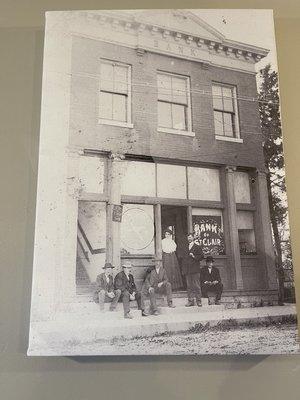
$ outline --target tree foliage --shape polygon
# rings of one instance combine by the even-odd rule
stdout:
[[[273,234],[277,268],[279,281],[279,286],[283,285],[282,279],[285,261],[290,260],[286,245],[287,239],[289,235],[288,230],[286,193],[285,189],[284,162],[282,136],[282,129],[280,115],[279,97],[278,76],[277,72],[272,71],[270,64],[260,71],[260,77],[261,83],[259,93],[259,106],[262,132],[263,136],[263,148],[267,177],[271,222]],[[279,288],[283,291],[283,286]]]

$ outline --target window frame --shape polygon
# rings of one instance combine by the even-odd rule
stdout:
[[[191,95],[190,84],[191,86],[190,76],[173,73],[168,72],[160,70],[157,70],[157,131],[165,133],[177,134],[187,136],[195,136],[195,134],[192,130],[192,122],[191,101]],[[158,94],[159,87],[158,86],[158,79],[159,75],[161,75],[184,79],[185,81],[187,104],[180,103],[175,101],[160,100]],[[171,105],[171,118],[172,116],[172,105],[184,106],[185,122],[185,129],[178,129],[171,127],[163,127],[159,126],[158,119],[158,102],[169,104]],[[173,125],[173,118],[172,123]]]
[[[98,123],[101,124],[131,128],[133,128],[132,117],[132,65],[128,64],[117,61],[105,59],[101,58],[99,67],[100,71],[99,70],[98,91]],[[101,90],[101,65],[103,64],[109,64],[107,65],[126,67],[127,71],[127,94],[122,93],[114,90],[110,91],[111,90]],[[110,94],[114,95],[124,96],[126,99],[125,103],[126,107],[126,121],[122,121],[111,119],[102,118],[100,112],[100,102],[101,92]]]
[[[234,142],[243,143],[243,140],[240,135],[239,113],[237,97],[237,86],[235,85],[220,82],[212,81],[212,99],[213,109],[214,131],[216,140],[220,140]],[[221,99],[224,104],[223,99],[227,97],[223,95],[223,88],[228,88],[232,90],[232,94],[233,112],[222,109],[214,107],[214,101],[213,88],[214,86],[222,88],[222,95]],[[230,115],[232,120],[233,136],[220,135],[216,133],[215,118],[214,113],[216,112],[222,113],[222,125],[223,131],[225,134],[224,127],[224,114]]]

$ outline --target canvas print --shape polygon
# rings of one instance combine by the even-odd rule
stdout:
[[[285,354],[298,352],[295,296],[286,193],[275,42],[272,11],[268,10],[173,10],[68,11],[46,13],[35,239],[29,346],[28,355],[152,355],[207,354]]]

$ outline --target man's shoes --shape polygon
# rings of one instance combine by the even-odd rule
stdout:
[[[145,317],[149,316],[149,315],[146,311],[142,310],[141,315]]]
[[[216,300],[215,303],[215,305],[220,305],[220,301],[218,300]]]
[[[175,308],[176,306],[171,302],[169,302],[168,305],[169,308]]]
[[[190,307],[194,306],[194,302],[189,302],[184,306],[186,307]]]
[[[129,312],[125,314],[124,317],[126,319],[133,319],[133,316],[129,313],[131,312]]]
[[[152,312],[152,315],[157,316],[159,315],[158,311],[156,310]]]
[[[201,302],[197,302],[197,306],[200,307],[202,307],[202,303]]]

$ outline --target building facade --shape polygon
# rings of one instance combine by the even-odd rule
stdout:
[[[54,313],[63,304],[91,298],[93,284],[105,261],[112,262],[117,270],[126,259],[132,262],[137,284],[141,285],[146,269],[153,265],[153,256],[162,254],[161,240],[165,229],[171,229],[177,245],[177,256],[180,264],[187,245],[186,238],[188,232],[193,232],[206,254],[214,254],[224,285],[224,297],[244,302],[259,298],[269,303],[277,301],[277,282],[271,233],[254,64],[267,54],[267,50],[227,39],[213,28],[189,12],[162,10],[158,12],[78,12],[74,18],[53,24],[49,18],[47,28],[53,33],[45,44],[45,57],[52,61],[44,70],[39,177],[36,241],[33,292],[43,300],[33,305],[32,318],[40,319],[48,312]],[[55,89],[55,99],[50,96]]]

